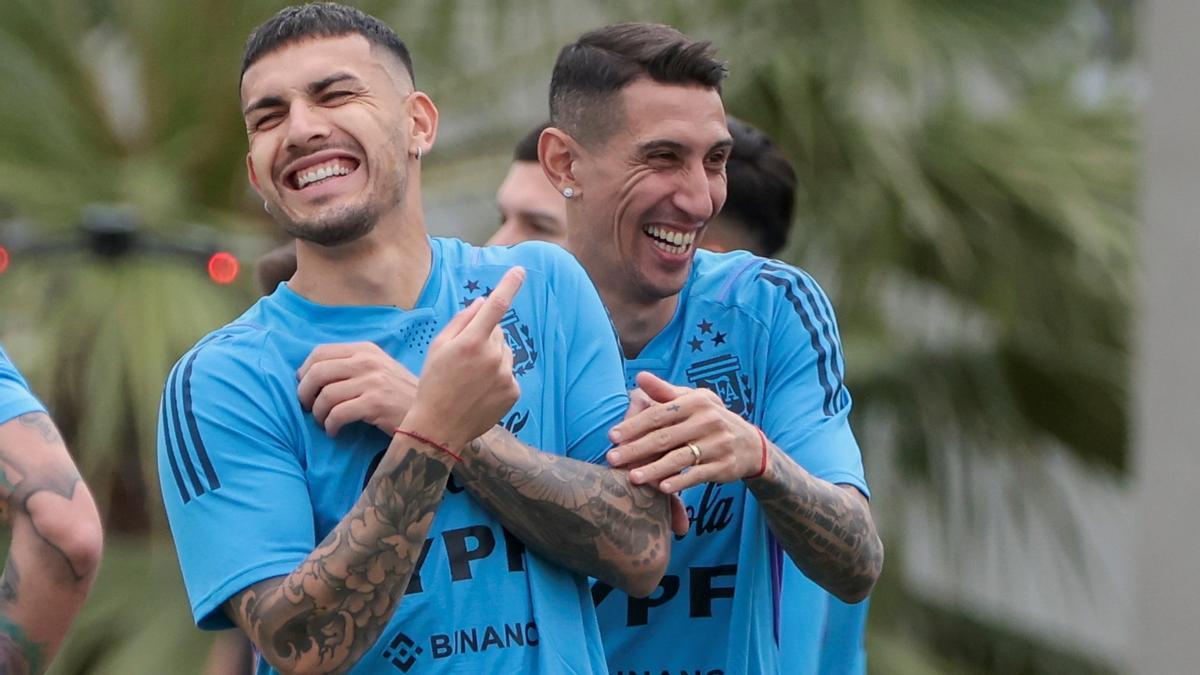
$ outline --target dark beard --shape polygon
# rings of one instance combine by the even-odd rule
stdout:
[[[275,209],[271,209],[272,214],[281,224],[287,233],[297,239],[328,247],[350,243],[364,236],[373,230],[379,215],[367,205],[348,208],[342,211],[327,215],[318,222],[297,222],[281,216]]]
[[[353,242],[372,232],[382,213],[389,208],[400,204],[405,193],[407,184],[407,175],[401,170],[390,192],[382,202],[372,201],[357,205],[348,205],[333,212],[324,214],[319,220],[299,222],[290,219],[278,209],[276,205],[264,202],[269,214],[294,238],[326,247],[338,246]]]

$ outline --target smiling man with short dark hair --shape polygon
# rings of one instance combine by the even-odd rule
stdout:
[[[613,318],[626,358],[627,385],[638,386],[629,418],[612,430],[611,464],[631,468],[632,481],[683,495],[692,526],[675,546],[666,577],[649,598],[634,598],[599,580],[593,587],[611,672],[779,673],[778,623],[783,555],[829,592],[850,602],[866,597],[881,572],[883,551],[870,514],[860,452],[849,425],[850,398],[843,382],[844,363],[831,304],[813,279],[799,269],[741,251],[720,255],[696,249],[727,197],[726,165],[733,145],[719,88],[726,71],[708,43],[694,41],[667,26],[627,22],[588,32],[559,52],[550,89],[551,128],[542,134],[539,154],[547,175],[567,200],[567,245],[591,276]]]

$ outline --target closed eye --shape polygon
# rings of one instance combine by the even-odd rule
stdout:
[[[252,122],[251,126],[254,130],[259,131],[268,129],[277,124],[284,117],[282,112],[277,111],[262,115]]]
[[[332,103],[349,97],[354,93],[346,90],[336,90],[338,91],[333,91],[323,94],[319,99],[321,103]]]

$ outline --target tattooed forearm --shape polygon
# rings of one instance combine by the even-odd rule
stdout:
[[[807,576],[843,601],[856,603],[867,596],[881,572],[884,553],[865,499],[853,488],[845,488],[816,479],[776,448],[772,448],[770,470],[762,477],[747,482],[764,511],[770,528],[794,562]]]
[[[561,457],[529,448],[499,426],[478,439],[454,470],[457,481],[528,547],[571,570],[601,579],[634,595],[651,594],[665,571],[670,545],[667,497],[648,487],[631,485],[625,472]]]
[[[265,580],[237,594],[225,604],[227,612],[249,635],[270,663],[284,672],[340,673],[348,671],[377,640],[401,600],[445,490],[450,468],[442,461],[396,440],[352,509],[298,568],[286,576]]]

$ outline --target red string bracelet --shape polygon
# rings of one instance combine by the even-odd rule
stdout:
[[[461,456],[451,451],[444,445],[435,442],[417,433],[397,427],[395,433],[408,436],[426,444],[437,448],[450,456],[460,463],[463,461]]]
[[[761,429],[755,427],[760,437],[762,448],[762,458],[760,471],[755,474],[747,478],[749,479],[755,479],[763,476],[767,467],[768,451],[767,439]]]

